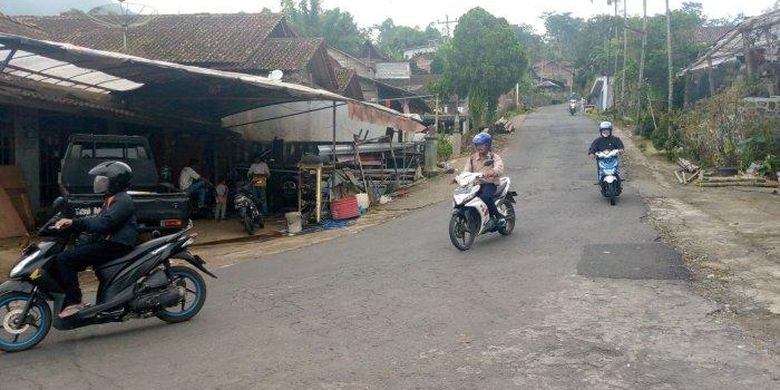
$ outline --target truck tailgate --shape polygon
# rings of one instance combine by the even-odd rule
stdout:
[[[183,193],[163,193],[133,192],[129,192],[135,206],[136,216],[140,231],[149,231],[159,229],[179,229],[187,226],[189,218],[189,197]],[[102,207],[103,201],[103,196],[94,194],[72,194],[67,196],[70,204],[74,209],[76,217],[96,215]]]

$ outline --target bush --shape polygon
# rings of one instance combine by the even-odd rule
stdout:
[[[449,160],[452,155],[453,151],[453,146],[449,140],[450,139],[446,136],[443,135],[439,137],[438,144],[437,155],[439,161],[445,161]]]
[[[752,108],[750,104],[743,99],[748,89],[743,85],[733,87],[718,95],[700,102],[693,108],[680,117],[678,123],[681,129],[680,139],[684,152],[692,159],[698,161],[703,167],[746,167],[754,161],[760,160],[773,151],[773,140],[768,131],[775,125],[773,121]]]

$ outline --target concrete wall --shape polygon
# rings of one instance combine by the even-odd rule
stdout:
[[[780,96],[774,96],[769,98],[756,98],[758,97],[745,98],[745,100],[749,105],[750,109],[755,111],[762,116],[766,118],[773,119],[775,122],[775,126],[772,130],[773,135],[776,143],[776,147],[780,147]]]
[[[286,142],[306,142],[329,143],[333,141],[333,101],[304,101],[283,104],[255,109],[224,118],[222,122],[223,126],[242,135],[245,140],[256,142],[270,142],[276,139],[282,139]],[[353,135],[359,135],[361,131],[370,138],[384,136],[388,127],[408,132],[417,132],[423,130],[424,126],[407,118],[373,106],[352,102],[346,104],[337,101],[336,114],[336,142],[353,142]]]
[[[256,142],[272,142],[275,138],[282,139],[286,142],[312,142],[327,143],[332,142],[333,137],[332,122],[333,118],[332,101],[310,101],[306,102],[296,102],[275,106],[255,109],[223,119],[223,126],[241,134],[244,139]],[[369,131],[369,137],[376,137],[384,135],[386,130],[385,126],[380,126],[368,123],[354,121],[349,118],[347,106],[339,105],[336,109],[336,136],[337,142],[353,142],[353,134],[359,134],[360,130]],[[289,117],[235,127],[230,127],[244,123],[279,117],[293,114]],[[304,114],[293,115],[299,113],[313,110],[319,110]]]
[[[39,123],[37,110],[19,107],[14,107],[14,114],[15,162],[22,172],[27,188],[33,210],[39,209],[40,201],[40,158],[39,135]]]

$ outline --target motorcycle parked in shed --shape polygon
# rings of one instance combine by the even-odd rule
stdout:
[[[234,197],[234,207],[238,213],[245,230],[250,235],[254,235],[257,227],[264,228],[264,222],[263,217],[259,210],[254,196],[249,188],[252,182],[239,187]]]
[[[169,323],[183,322],[193,318],[203,307],[206,297],[206,284],[198,272],[187,266],[172,265],[171,260],[178,259],[185,261],[209,276],[217,278],[204,267],[205,261],[198,256],[190,253],[187,247],[193,243],[197,234],[190,232],[191,227],[171,235],[156,238],[137,246],[127,255],[97,266],[94,270],[99,282],[95,305],[89,305],[74,315],[62,319],[57,316],[64,307],[64,292],[52,269],[55,258],[76,238],[73,229],[56,230],[52,228],[59,219],[72,216],[72,209],[65,198],[60,197],[54,203],[55,215],[37,232],[44,240],[26,248],[10,273],[9,280],[0,285],[0,350],[8,352],[22,351],[31,348],[44,339],[52,326],[59,330],[70,330],[90,325],[123,321],[133,318],[146,318],[154,316]],[[52,301],[54,312],[50,308],[48,301]]]

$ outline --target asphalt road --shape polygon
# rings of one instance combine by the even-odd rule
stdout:
[[[645,207],[630,181],[617,206],[609,206],[593,185],[595,167],[584,153],[596,134],[594,123],[581,115],[570,117],[564,106],[554,106],[531,115],[513,137],[504,159],[518,194],[518,224],[512,236],[481,236],[469,252],[459,253],[447,239],[448,201],[350,236],[256,261],[243,262],[219,271],[220,280],[209,282],[209,300],[200,315],[187,324],[167,325],[153,319],[65,332],[54,331],[34,351],[0,355],[0,388],[198,389],[289,388],[322,389],[501,388],[694,388],[766,389],[780,387],[780,372],[774,359],[748,341],[734,324],[715,316],[718,306],[698,296],[677,254],[657,241],[658,234],[644,221]]]

